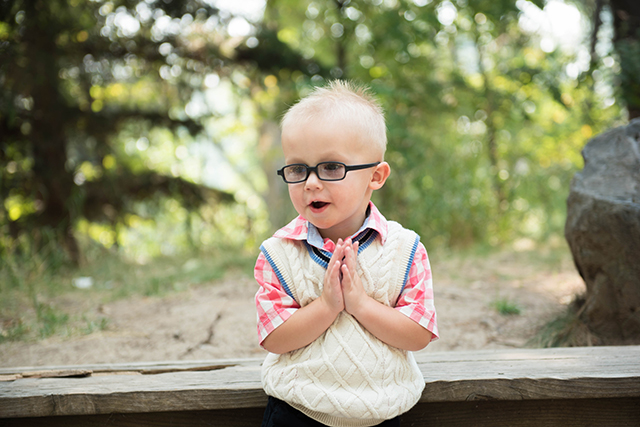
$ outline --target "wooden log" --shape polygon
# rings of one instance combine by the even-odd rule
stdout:
[[[442,423],[428,425],[525,425],[518,411],[544,420],[543,408],[554,408],[550,417],[580,420],[593,413],[588,408],[599,408],[601,414],[609,414],[608,407],[615,411],[607,416],[621,420],[635,420],[640,426],[640,346],[553,349],[531,349],[459,352],[422,352],[415,355],[425,378],[426,387],[419,404],[402,418],[409,420],[403,425],[423,425],[429,414],[437,414]],[[77,378],[21,378],[0,383],[0,425],[15,419],[29,420],[29,425],[38,425],[36,421],[70,421],[66,425],[92,425],[109,419],[109,425],[182,425],[199,425],[198,421],[170,424],[149,424],[145,421],[176,419],[209,420],[210,425],[239,426],[256,425],[267,400],[260,383],[260,366],[262,359],[106,365],[75,367],[50,367],[46,370],[85,369],[98,374]],[[501,411],[516,424],[506,422],[490,424],[468,422],[482,416],[489,416],[496,410]],[[19,375],[34,368],[3,368],[0,375]],[[222,419],[235,419],[233,423],[219,424]],[[73,424],[70,420],[84,420],[85,424]],[[604,407],[597,402],[610,402],[610,406]],[[567,422],[563,426],[584,425]],[[536,425],[555,425],[546,421]],[[111,424],[116,418],[123,423]],[[457,414],[466,414],[456,421]],[[503,419],[494,414],[495,421]]]
[[[483,401],[424,403],[420,403],[402,417],[402,426],[456,427],[583,427],[605,426],[610,427],[631,427],[640,426],[640,398],[626,398],[624,399],[583,399]]]
[[[0,383],[0,418],[7,417],[74,415],[177,411],[257,407],[266,405],[266,396],[262,389],[259,376],[260,366],[257,360],[255,366],[227,368],[220,370],[198,372],[190,371],[166,373],[151,375],[110,375],[81,378],[60,378],[22,379],[11,382]]]
[[[132,372],[137,372],[143,374],[155,374],[169,372],[192,371],[207,371],[240,366],[247,366],[254,365],[261,362],[262,358],[246,359],[223,359],[211,360],[191,361],[135,362],[121,363],[99,364],[90,364],[82,365],[81,369],[91,370],[94,374],[99,373]],[[0,375],[6,375],[19,374],[24,372],[44,370],[61,370],[76,369],[79,367],[59,366],[53,366],[43,367],[10,367],[0,368]]]
[[[75,377],[85,377],[90,375],[94,372],[89,369],[77,369],[50,369],[31,371],[25,371],[20,374],[22,378],[52,378]]]
[[[447,402],[433,403],[420,403],[401,417],[402,426],[455,427],[589,427],[597,426],[618,427],[634,427],[640,425],[640,401],[636,399],[586,399],[566,400],[503,401]],[[151,413],[137,413],[4,419],[0,423],[4,427],[101,427],[105,426],[130,427],[150,426],[163,427],[176,426],[205,427],[255,427],[261,424],[264,408],[237,409]]]
[[[260,426],[265,408],[247,408],[241,410],[233,409],[206,411],[189,411],[154,413],[136,413],[82,416],[66,416],[11,419],[1,419],[0,424],[4,427],[102,427],[106,426],[115,427],[141,427],[145,426],[164,427],[251,427]]]

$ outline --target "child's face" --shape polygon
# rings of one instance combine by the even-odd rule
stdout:
[[[319,179],[313,171],[306,181],[288,185],[291,201],[299,214],[318,228],[323,238],[329,238],[335,242],[340,238],[345,239],[357,231],[364,222],[366,210],[373,190],[381,187],[389,174],[389,165],[384,162],[375,167],[348,172],[342,181],[324,181]],[[335,161],[351,165],[357,165],[382,161],[382,153],[372,147],[361,134],[358,127],[344,120],[334,121],[312,120],[305,123],[288,125],[284,128],[282,134],[282,144],[286,164],[302,163],[312,167],[321,162]]]

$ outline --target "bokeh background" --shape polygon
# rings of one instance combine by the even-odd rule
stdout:
[[[386,158],[392,169],[391,179],[373,199],[385,215],[418,232],[429,250],[481,251],[557,247],[567,252],[563,234],[570,180],[584,166],[580,151],[590,138],[637,115],[639,102],[629,87],[640,73],[640,55],[618,35],[622,19],[615,13],[618,2],[597,0],[237,0],[1,0],[0,5],[0,213],[0,341],[53,335],[68,322],[68,316],[49,302],[51,296],[88,286],[119,299],[136,293],[153,294],[215,279],[232,268],[250,272],[261,241],[294,216],[285,188],[274,172],[282,165],[278,124],[283,111],[315,87],[335,78],[358,80],[371,86],[386,110],[389,143]],[[87,332],[105,327],[103,320],[87,319]]]

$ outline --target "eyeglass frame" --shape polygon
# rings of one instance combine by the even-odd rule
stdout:
[[[330,182],[341,181],[345,179],[348,172],[350,171],[366,169],[379,165],[382,162],[377,162],[365,164],[353,165],[346,165],[345,163],[334,161],[330,161],[326,162],[321,162],[312,167],[301,163],[296,163],[283,166],[281,169],[277,170],[277,175],[281,176],[286,184],[295,184],[305,182],[310,176],[311,172],[315,173],[319,180]],[[343,177],[338,179],[329,179],[321,178],[318,173],[318,167],[324,164],[339,164],[344,166],[345,170]],[[296,181],[288,181],[285,177],[284,171],[286,168],[292,166],[304,166],[306,169],[306,175],[304,179]]]

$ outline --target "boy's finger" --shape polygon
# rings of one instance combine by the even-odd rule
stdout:
[[[358,244],[356,241],[354,244],[345,248],[345,261],[348,265],[351,270],[355,272],[356,261],[357,263],[357,256]]]
[[[329,280],[329,285],[331,289],[331,292],[335,292],[335,288],[339,285],[340,281],[340,274],[341,274],[339,265],[334,265],[332,269],[331,274]]]
[[[325,280],[325,286],[329,288],[329,292],[333,293],[338,286],[339,288],[341,279],[340,277],[341,273],[340,264],[335,264],[328,268],[327,276]]]
[[[347,264],[342,264],[341,268],[342,278],[342,282],[341,280],[343,290],[347,291],[351,288],[352,282],[349,268]]]
[[[351,246],[347,246],[344,251],[345,252],[344,257],[344,263],[349,264],[351,264],[352,261],[353,251]]]
[[[342,244],[341,240],[339,240],[329,262],[329,266],[341,261],[344,255],[343,256],[344,251],[344,247]]]

